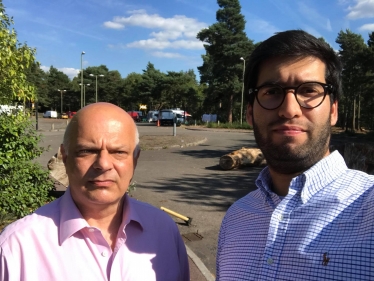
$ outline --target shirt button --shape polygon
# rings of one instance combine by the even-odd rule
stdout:
[[[104,251],[100,254],[104,257],[108,256],[107,255],[107,252],[105,251]]]
[[[93,228],[89,228],[89,232],[94,232],[95,230]]]
[[[278,219],[279,217],[279,221],[281,221],[285,218],[284,217],[283,215],[279,215]]]
[[[273,264],[273,259],[271,258],[269,258],[268,257],[267,262],[269,265]]]

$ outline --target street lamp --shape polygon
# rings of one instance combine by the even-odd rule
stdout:
[[[63,94],[62,96],[63,92],[66,92],[66,90],[62,90],[58,89],[57,91],[59,91],[61,95],[61,115],[63,111]]]
[[[82,87],[83,83],[83,56],[85,53],[83,50],[81,53],[81,85],[80,83],[81,87],[81,109],[83,106],[83,85]]]
[[[243,68],[242,85],[241,102],[240,120],[240,124],[242,125],[243,117],[243,102],[244,86],[244,82],[245,66],[245,59],[242,57],[239,59],[243,61]]]
[[[89,74],[89,76],[95,76],[96,78],[96,98],[95,99],[97,104],[98,100],[98,88],[97,77],[100,76],[98,77],[103,77],[105,76],[101,74],[99,75]]]
[[[86,105],[85,102],[85,86],[90,86],[90,84],[83,84],[83,107]],[[78,84],[81,85],[82,85],[82,84]]]

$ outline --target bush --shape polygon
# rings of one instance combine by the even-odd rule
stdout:
[[[31,161],[40,156],[44,149],[38,146],[40,136],[35,130],[27,115],[22,112],[14,116],[8,116],[4,114],[0,114],[0,215],[8,214],[12,214],[18,218],[22,217],[32,212],[52,199],[49,195],[49,191],[53,188],[53,182],[49,177],[49,172],[39,164]]]

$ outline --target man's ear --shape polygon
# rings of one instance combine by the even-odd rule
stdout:
[[[65,165],[66,165],[67,155],[67,150],[66,152],[63,144],[61,144],[60,147],[61,154],[62,156],[62,160],[64,164]]]
[[[134,153],[134,171],[136,167],[137,166],[137,162],[139,158],[141,150],[139,148],[136,153],[136,156]]]
[[[253,126],[253,106],[248,103],[246,113],[246,120],[249,125]]]
[[[333,126],[337,123],[338,117],[338,102],[336,101],[332,104],[331,108],[330,117],[331,115],[330,121],[331,119],[331,126]]]

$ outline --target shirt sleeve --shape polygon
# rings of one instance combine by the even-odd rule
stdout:
[[[225,238],[225,219],[224,219],[221,225],[220,231],[219,233],[217,250],[216,261],[216,281],[219,281],[220,279],[220,265],[221,253],[223,246]]]
[[[179,229],[175,229],[177,230],[176,236],[177,234],[178,251],[180,267],[181,277],[180,281],[190,281],[190,274],[189,267],[188,258],[185,245],[178,230]]]

